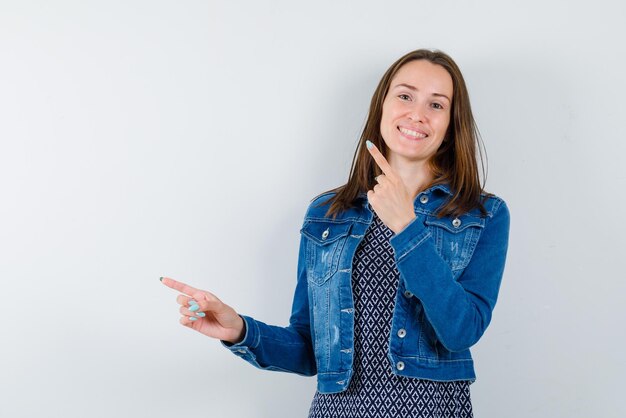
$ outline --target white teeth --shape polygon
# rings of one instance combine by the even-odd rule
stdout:
[[[418,132],[403,128],[399,128],[400,131],[405,134],[411,136],[418,138],[425,138],[427,135]]]

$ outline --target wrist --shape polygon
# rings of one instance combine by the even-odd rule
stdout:
[[[417,218],[417,216],[413,213],[411,217],[409,218],[398,227],[397,228],[393,230],[396,235],[403,231],[403,230]]]
[[[233,337],[228,339],[224,340],[232,344],[237,344],[243,341],[245,337],[246,333],[246,326],[245,322],[242,317],[238,315],[239,320],[239,324],[233,331]]]

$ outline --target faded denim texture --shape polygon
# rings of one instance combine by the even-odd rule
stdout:
[[[446,185],[436,185],[420,193],[414,201],[416,218],[390,240],[400,278],[397,291],[387,353],[393,373],[410,377],[442,381],[476,379],[472,357],[469,348],[480,339],[490,322],[502,279],[508,245],[509,225],[509,210],[501,198],[491,197],[484,203],[488,216],[482,217],[477,209],[456,218],[446,217],[436,219],[437,210],[451,193]],[[324,216],[327,206],[313,207],[332,196],[328,193],[319,197],[309,205],[302,225],[297,272],[297,281],[289,324],[286,328],[269,325],[245,315],[246,335],[239,344],[222,343],[231,351],[254,366],[262,369],[290,372],[308,376],[317,374],[318,390],[322,393],[342,392],[347,388],[352,374],[354,313],[351,283],[352,261],[357,248],[372,221],[373,213],[365,193],[360,194],[358,206],[342,213],[335,220]]]

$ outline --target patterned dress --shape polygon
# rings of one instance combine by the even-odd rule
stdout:
[[[390,363],[387,357],[388,341],[399,277],[389,240],[394,234],[374,212],[373,221],[357,249],[353,262],[352,286],[355,305],[354,353],[353,376],[346,391],[332,394],[315,393],[309,412],[309,418],[448,418],[454,417],[473,418],[469,381],[440,382],[399,376],[392,373]]]

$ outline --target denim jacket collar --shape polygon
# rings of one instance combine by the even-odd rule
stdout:
[[[436,184],[421,192],[418,195],[431,192],[435,190],[440,190],[445,193],[449,195],[452,195],[453,193],[449,185],[445,184]],[[360,199],[367,199],[367,192],[362,191],[358,194],[357,198]]]
[[[447,184],[435,184],[427,189],[422,191],[416,197],[414,201],[414,207],[418,208],[418,204],[420,196],[436,191],[440,191],[444,194],[451,196],[453,195],[451,187]],[[356,201],[360,203],[362,206],[367,207],[371,212],[372,208],[367,199],[367,192],[361,191],[357,196]]]

